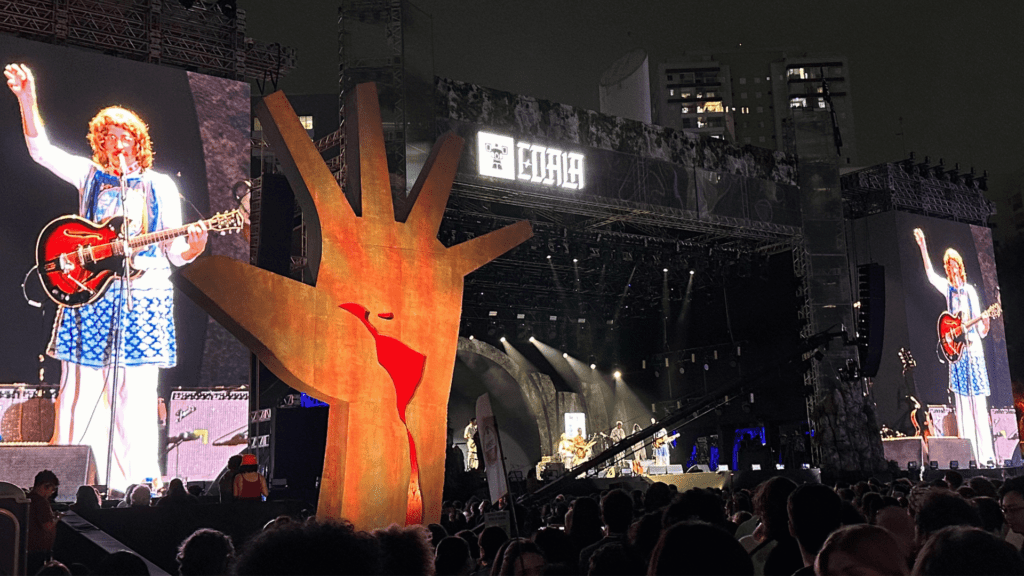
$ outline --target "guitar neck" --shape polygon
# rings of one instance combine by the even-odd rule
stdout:
[[[993,305],[993,306],[984,311],[981,315],[968,321],[963,323],[962,328],[963,331],[966,331],[979,322],[990,317],[994,312],[998,305]]]
[[[182,236],[187,235],[189,226],[194,224],[190,224],[175,228],[166,229],[150,233],[143,234],[130,238],[128,242],[129,247],[133,249],[139,248],[168,240]]]

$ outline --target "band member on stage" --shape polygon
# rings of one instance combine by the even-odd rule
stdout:
[[[468,470],[475,470],[479,468],[479,464],[478,449],[476,439],[478,428],[476,422],[476,417],[470,419],[469,424],[465,427],[463,436],[467,443],[468,459]]]
[[[995,460],[991,426],[988,412],[987,397],[991,394],[982,341],[989,331],[990,322],[987,316],[983,318],[968,329],[966,335],[966,345],[957,361],[949,363],[949,388],[954,396],[960,436],[971,440],[979,463]],[[943,259],[946,274],[945,278],[934,272],[923,231],[919,228],[914,230],[915,240],[919,246],[928,280],[945,298],[948,312],[954,316],[964,313],[964,323],[981,316],[983,311],[975,288],[967,283],[963,260],[957,251],[951,248],[946,250]]]
[[[617,421],[616,427],[611,430],[610,435],[611,440],[613,443],[617,443],[625,439],[626,435],[622,421]],[[617,468],[624,460],[625,452],[618,452],[615,457],[615,464]]]
[[[670,458],[668,443],[666,439],[668,435],[666,428],[662,428],[654,434],[654,439],[653,448],[655,459],[655,464],[658,466],[668,466]],[[652,418],[652,425],[656,422],[654,418]]]
[[[557,450],[566,469],[571,468],[575,457],[574,454],[574,443],[569,437],[567,433],[562,433]]]
[[[582,428],[578,428],[578,434],[572,439],[574,448],[575,459],[573,465],[575,467],[580,465],[589,459],[590,453],[590,445],[583,434]]]
[[[638,461],[647,460],[647,452],[646,447],[643,441],[640,441],[633,445],[633,460]],[[633,426],[631,436],[641,431],[641,427],[637,422]]]
[[[134,255],[134,266],[146,272],[126,288],[118,278],[97,302],[77,308],[59,307],[47,353],[63,363],[53,443],[91,445],[101,475],[106,474],[111,400],[116,362],[119,367],[111,473],[106,484],[119,489],[148,478],[160,479],[157,415],[159,369],[176,365],[176,344],[173,314],[173,290],[169,278],[172,264],[179,267],[197,258],[205,249],[208,237],[204,225],[191,226],[187,236],[138,250]],[[19,101],[26,141],[31,158],[78,190],[79,215],[96,222],[125,213],[130,235],[182,226],[179,195],[173,178],[153,171],[153,152],[147,125],[134,113],[121,107],[104,108],[89,122],[87,138],[92,150],[92,158],[73,155],[49,143],[37,106],[36,85],[31,71],[24,64],[9,64],[5,69],[7,84]],[[126,210],[121,207],[121,179],[125,181]]]

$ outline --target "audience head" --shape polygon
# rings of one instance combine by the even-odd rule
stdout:
[[[972,498],[970,502],[977,510],[982,522],[981,528],[1001,538],[1006,537],[1006,525],[1003,513],[998,502],[994,499],[986,496]]]
[[[632,550],[621,542],[610,542],[599,547],[590,558],[588,576],[622,576],[633,575],[640,576],[644,574],[646,566],[642,559]]]
[[[177,478],[173,478],[168,484],[166,492],[166,496],[182,497],[188,494],[181,479]]]
[[[687,574],[716,575],[749,575],[754,573],[753,563],[745,550],[733,537],[722,529],[703,522],[682,522],[665,529],[652,553],[647,574],[652,575]]]
[[[792,536],[797,540],[802,552],[808,555],[816,555],[829,535],[841,526],[843,502],[835,491],[822,484],[804,484],[792,492],[788,498],[789,529]]]
[[[610,491],[601,500],[601,512],[603,521],[609,533],[614,533],[625,534],[633,520],[633,502],[631,496],[622,490],[616,489]]]
[[[495,568],[500,576],[539,576],[543,574],[546,566],[544,557],[539,547],[531,541],[521,538],[517,538],[506,542],[500,555],[496,557]],[[495,574],[494,569],[490,574]]]
[[[851,526],[845,526],[830,535],[826,540],[815,561],[815,572],[818,576],[849,574],[908,575],[908,570],[902,551],[893,536],[883,528],[866,524],[859,524]]]
[[[430,538],[429,537],[430,544],[432,549],[436,549],[441,540],[449,536],[446,529],[441,525],[432,523],[427,526]]]
[[[485,527],[480,534],[478,540],[480,551],[480,559],[483,564],[488,565],[493,565],[498,551],[508,539],[508,535],[502,528],[495,526]]]
[[[923,501],[915,519],[917,530],[917,540],[919,544],[923,544],[931,534],[947,526],[962,525],[978,527],[982,525],[978,512],[966,500],[948,491],[940,491],[930,495]]]
[[[84,485],[79,487],[76,493],[76,499],[75,504],[77,510],[99,509],[102,504],[100,495],[96,488],[90,485]]]
[[[918,549],[916,541],[916,529],[914,519],[905,508],[898,506],[887,506],[876,513],[876,525],[889,531],[896,540],[909,567]]]
[[[114,576],[149,576],[149,571],[147,564],[141,557],[136,554],[126,550],[120,550],[106,556],[96,567],[93,573]]]
[[[258,465],[256,456],[253,454],[244,454],[237,472],[242,473],[258,472]]]
[[[383,546],[371,535],[354,529],[349,522],[328,522],[311,521],[303,523],[293,522],[271,530],[262,531],[246,544],[236,565],[236,573],[242,575],[318,574],[369,574],[382,572],[380,551]],[[428,547],[426,551],[426,565],[433,569]],[[424,573],[421,561],[418,570],[411,570],[401,573]],[[396,546],[392,548],[391,556],[397,556]]]
[[[697,488],[693,488],[676,496],[671,503],[665,510],[663,516],[663,526],[667,527],[683,521],[698,520],[722,527],[726,521],[724,510],[721,499],[709,491]]]
[[[541,551],[546,561],[549,566],[555,565],[570,570],[575,569],[578,559],[578,554],[567,535],[563,531],[556,528],[545,527],[538,530],[531,538]]]
[[[971,575],[1007,574],[1024,575],[1024,559],[1010,544],[979,528],[964,526],[949,526],[934,533],[923,546],[917,557],[912,575],[918,576],[949,575]]]
[[[49,470],[43,470],[35,475],[32,491],[46,498],[52,497],[57,491],[60,483],[55,473]]]
[[[151,490],[147,485],[139,484],[134,487],[131,493],[130,501],[131,506],[138,506],[142,507],[151,505]]]
[[[663,482],[655,482],[649,486],[645,494],[644,502],[646,512],[653,512],[661,509],[669,504],[671,500],[671,492],[667,484]]]
[[[1000,488],[998,494],[998,498],[1007,524],[1010,529],[1019,534],[1024,534],[1024,476],[1018,476],[1005,481]]]
[[[753,500],[755,514],[760,517],[765,536],[769,540],[776,540],[788,537],[788,497],[797,487],[793,481],[777,475],[759,485],[755,493]]]
[[[455,535],[466,541],[470,556],[474,561],[474,562],[480,558],[480,550],[478,542],[478,538],[476,534],[470,530],[461,530]]]
[[[470,574],[474,568],[474,564],[469,552],[469,547],[461,537],[450,536],[442,539],[437,546],[434,561],[435,576],[452,576]]]
[[[217,530],[205,528],[196,531],[184,540],[181,544],[176,558],[179,565],[179,576],[214,576],[228,573],[228,568],[234,557],[234,547],[229,536]]]
[[[629,540],[634,549],[642,558],[645,562],[649,562],[653,551],[661,535],[662,525],[662,514],[657,512],[653,512],[643,516],[635,523],[631,527],[629,533]]]
[[[420,525],[404,526],[393,525],[388,528],[375,530],[372,535],[376,537],[379,548],[382,573],[390,575],[421,574],[430,574],[434,568],[434,556],[432,547],[430,543],[431,533],[428,529]]]
[[[998,498],[998,493],[996,487],[990,479],[982,476],[977,476],[970,479],[967,484],[979,496],[988,496],[994,498]]]
[[[963,476],[956,470],[947,470],[944,475],[943,478],[950,489],[956,491],[964,482]]]
[[[227,469],[230,471],[237,471],[242,463],[242,455],[233,455],[228,459],[227,464]]]

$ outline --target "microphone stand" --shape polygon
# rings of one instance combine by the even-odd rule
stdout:
[[[120,280],[119,293],[117,306],[117,320],[114,324],[114,363],[113,378],[111,383],[110,408],[111,413],[109,427],[105,481],[108,487],[108,494],[110,489],[113,460],[114,437],[116,432],[116,418],[118,391],[118,372],[121,367],[122,343],[125,319],[125,310],[130,312],[132,308],[131,299],[130,267],[131,249],[129,242],[129,222],[126,203],[127,197],[127,165],[123,154],[118,154],[119,164],[119,179],[122,220],[120,235],[122,244],[123,262],[122,276]],[[126,384],[122,380],[121,385]]]

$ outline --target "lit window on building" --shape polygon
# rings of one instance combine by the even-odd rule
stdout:
[[[797,78],[802,79],[805,77],[803,68],[792,68],[787,71],[790,78]]]
[[[669,91],[669,95],[672,96],[676,95],[675,94],[675,89],[670,89]]]
[[[299,116],[300,123],[301,123],[304,129],[309,130],[313,130],[313,116]]]
[[[692,113],[692,111],[691,107],[687,106],[682,106],[681,109],[681,114],[688,114]]]
[[[807,99],[804,97],[795,97],[791,98],[790,105],[791,108],[807,108]]]
[[[711,101],[703,103],[702,105],[697,106],[697,113],[706,113],[723,112],[725,111],[722,102],[718,101]]]
[[[679,94],[681,98],[692,98],[693,96],[693,91],[691,90],[681,90]]]
[[[717,97],[717,93],[714,91],[709,91],[705,94],[707,98],[713,98]]]
[[[825,99],[819,99],[817,103],[818,103],[818,108],[822,109],[826,108],[826,102],[823,100]]]

